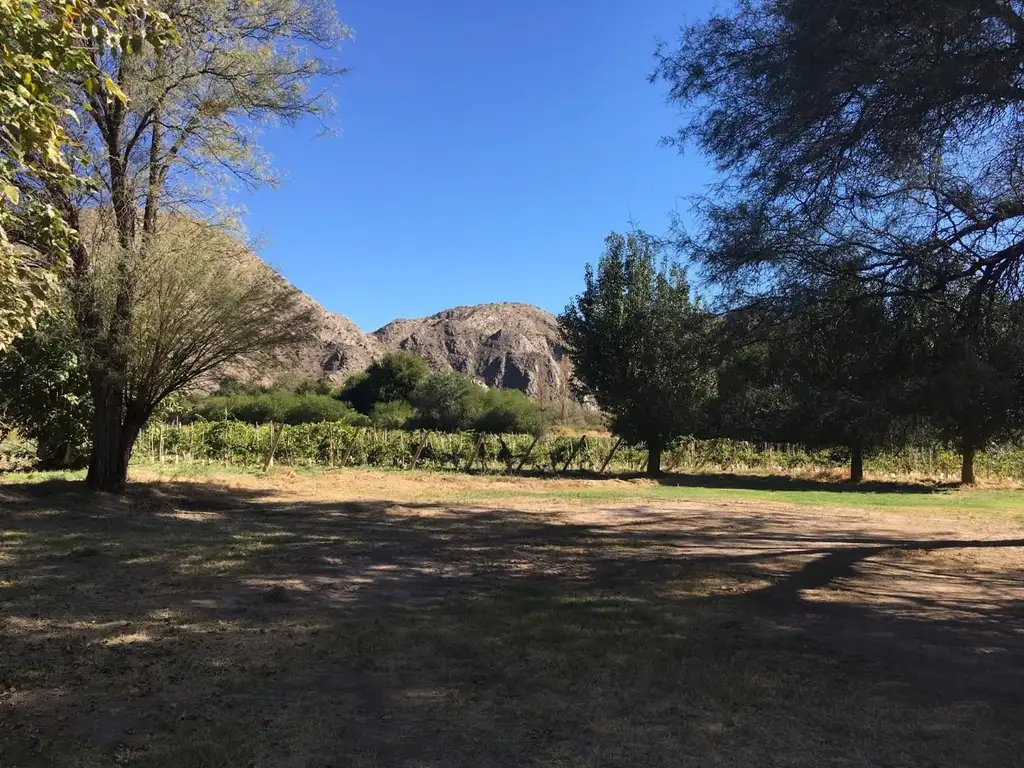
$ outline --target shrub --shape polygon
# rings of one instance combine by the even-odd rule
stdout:
[[[192,414],[208,421],[233,420],[254,424],[274,422],[294,425],[319,422],[340,422],[353,424],[359,421],[358,416],[349,406],[327,395],[308,394],[304,395],[278,391],[253,395],[239,394],[228,397],[210,397],[203,400],[194,407]]]
[[[415,388],[429,377],[429,369],[425,360],[410,353],[398,350],[373,363],[363,374],[357,374],[350,378],[338,398],[349,403],[360,413],[369,414],[377,403],[400,401],[409,399]]]
[[[413,420],[416,414],[415,410],[409,402],[402,400],[397,401],[379,402],[374,405],[370,415],[370,422],[375,426],[392,429],[402,428]]]
[[[452,432],[470,428],[478,415],[477,404],[474,400],[474,395],[479,388],[473,381],[466,376],[454,372],[435,375],[430,377],[415,388],[410,399],[417,411],[416,425],[423,428]]]
[[[475,403],[476,418],[472,427],[478,431],[493,433],[514,433],[540,435],[547,431],[550,423],[542,405],[531,399],[519,390],[478,389],[470,397]]]

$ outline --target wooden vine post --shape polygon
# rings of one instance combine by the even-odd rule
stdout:
[[[464,472],[469,472],[476,459],[480,452],[484,439],[484,434],[482,433],[478,435],[478,436],[474,447],[465,467]]]
[[[429,432],[424,429],[422,436],[411,463],[410,469],[415,469],[421,457],[422,451],[424,450],[425,446],[429,444]]]
[[[347,446],[339,466],[342,467],[346,466],[351,454],[359,440],[361,436],[362,428],[357,428]]]
[[[526,463],[529,459],[533,451],[540,440],[540,436],[536,435],[529,447],[521,459],[515,471],[517,475],[521,472]]]
[[[585,434],[576,444],[565,463],[561,471],[562,473],[566,472],[571,463],[576,457],[587,441]]]
[[[623,438],[620,436],[613,446],[610,452],[604,461],[598,474],[603,474],[623,441]]]
[[[271,436],[270,445],[267,457],[264,464],[263,471],[265,472],[273,465],[274,457],[277,448],[283,431],[284,425],[271,423]]]

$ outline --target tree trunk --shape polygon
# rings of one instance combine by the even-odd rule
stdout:
[[[86,483],[90,489],[108,492],[118,492],[124,489],[127,477],[127,460],[130,455],[130,448],[126,451],[122,418],[123,408],[123,394],[121,388],[107,381],[93,385],[94,415],[92,425],[92,448]]]
[[[108,380],[97,384],[92,388],[95,408],[92,426],[92,448],[86,482],[87,487],[94,490],[115,493],[123,491],[126,484],[128,467],[137,437],[149,416],[151,410],[134,401],[124,405],[122,389],[115,383]]]
[[[855,483],[859,483],[864,480],[863,453],[863,448],[860,444],[851,446],[850,482]]]
[[[662,476],[661,466],[662,444],[652,442],[648,444],[649,452],[646,473],[649,478],[658,478]]]
[[[962,447],[962,458],[961,483],[965,485],[974,485],[976,481],[974,469],[974,464],[976,449],[973,445],[964,443]]]

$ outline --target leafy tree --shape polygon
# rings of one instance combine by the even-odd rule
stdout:
[[[576,375],[578,396],[590,396],[612,417],[612,431],[628,440],[645,442],[649,450],[648,475],[659,476],[662,451],[674,437],[699,432],[703,425],[703,415],[713,391],[714,378],[707,355],[713,319],[692,295],[683,270],[675,265],[659,266],[660,253],[656,241],[641,231],[624,236],[612,233],[606,240],[606,249],[595,270],[587,265],[584,290],[560,316],[560,327]]]
[[[867,0],[740,0],[730,9],[684,29],[677,47],[661,47],[655,76],[668,84],[670,100],[689,109],[677,142],[697,142],[716,162],[726,179],[702,204],[706,222],[701,237],[683,237],[736,307],[775,302],[856,275],[865,293],[907,299],[905,315],[944,318],[936,324],[948,336],[925,342],[925,360],[945,359],[943,370],[961,370],[961,376],[934,375],[914,392],[930,400],[916,405],[948,425],[933,403],[970,403],[954,421],[1009,423],[1014,356],[993,351],[991,330],[1021,317],[999,309],[1024,295],[1024,202],[1019,183],[1024,167],[1024,96],[1017,76],[1024,63],[1024,7],[1016,0],[978,3],[967,0],[920,0],[883,4]],[[972,427],[964,443],[964,479],[970,481],[973,445],[991,430]]]
[[[415,418],[415,410],[409,402],[404,400],[376,402],[371,410],[370,419],[374,426],[392,429],[402,429]]]
[[[974,460],[977,452],[995,439],[1017,439],[1024,430],[1024,334],[1024,307],[1017,301],[995,297],[983,314],[983,324],[969,329],[963,329],[963,315],[950,310],[957,297],[946,297],[906,307],[901,318],[909,342],[904,345],[913,376],[910,390],[920,413],[931,421],[940,436],[958,447],[962,456],[961,482],[969,485],[975,482]]]
[[[334,390],[334,387],[329,379],[323,378],[306,378],[296,384],[293,391],[297,394],[302,395],[308,394],[317,395],[331,395]]]
[[[140,44],[143,38],[161,46],[171,33],[165,16],[150,9],[143,0],[67,0],[58,4],[29,0],[0,0],[0,353],[27,327],[31,327],[44,309],[55,286],[56,270],[66,253],[72,237],[54,206],[22,196],[18,186],[43,182],[66,190],[80,185],[68,156],[69,140],[63,124],[72,102],[65,84],[74,78],[90,89],[101,84],[102,73],[96,68],[94,56],[108,49]],[[112,100],[123,104],[124,95],[113,82],[104,83]],[[12,247],[22,239],[32,250]]]
[[[80,111],[74,135],[83,150],[78,160],[83,173],[98,181],[90,195],[72,195],[61,185],[46,183],[39,197],[55,206],[78,235],[88,233],[88,213],[99,209],[112,224],[110,236],[97,244],[82,235],[70,246],[70,282],[75,294],[75,315],[85,350],[95,414],[87,485],[97,490],[120,490],[126,481],[127,466],[139,429],[162,398],[185,387],[220,364],[284,342],[290,315],[278,312],[275,332],[267,320],[279,307],[264,307],[271,283],[245,279],[239,289],[227,281],[223,297],[211,293],[209,306],[180,282],[175,285],[197,319],[199,335],[184,336],[177,329],[148,350],[135,344],[161,327],[140,316],[140,295],[148,288],[161,289],[140,279],[168,239],[160,237],[173,218],[161,214],[182,201],[207,211],[216,201],[209,192],[233,180],[252,185],[272,179],[255,140],[254,128],[263,123],[323,115],[327,107],[322,77],[341,73],[324,54],[347,35],[327,0],[243,0],[236,2],[186,0],[165,6],[178,37],[176,48],[155,48],[142,40],[95,58],[101,75],[71,99],[88,105]],[[252,314],[265,333],[244,335],[246,314]],[[227,345],[211,332],[234,327]],[[137,366],[138,353],[154,368]],[[127,96],[127,102],[114,99],[115,88]]]
[[[77,465],[88,453],[88,427],[92,414],[87,380],[73,322],[66,312],[59,311],[43,320],[35,330],[26,333],[5,352],[0,353],[0,422],[36,442],[39,465],[46,469],[65,468]]]
[[[546,411],[541,404],[531,399],[520,390],[489,389],[476,387],[470,398],[477,414],[472,427],[478,431],[497,434],[508,433],[542,435],[550,426]]]
[[[291,424],[326,422],[342,422],[355,423],[357,414],[347,405],[329,396],[313,394],[299,394],[283,391],[252,394],[240,393],[229,396],[211,396],[198,401],[184,417],[197,416],[209,421],[236,420],[252,424],[282,423]]]
[[[726,363],[719,378],[719,397],[739,438],[748,430],[772,441],[797,442],[812,448],[844,446],[850,456],[850,481],[862,481],[865,452],[898,441],[906,403],[906,387],[910,374],[906,359],[910,353],[885,300],[863,295],[855,279],[813,294],[806,302],[795,301],[781,316],[759,318],[759,329],[746,332],[737,360]]]
[[[730,9],[684,29],[677,47],[661,47],[655,76],[668,84],[671,101],[687,108],[688,117],[677,138],[680,144],[696,141],[715,161],[727,179],[705,203],[704,255],[712,273],[749,298],[814,279],[843,277],[852,268],[874,292],[892,294],[942,293],[952,284],[979,311],[982,296],[1000,291],[1018,297],[1024,287],[1024,201],[1019,192],[1024,143],[1024,93],[1018,78],[1024,63],[1024,7],[1016,0],[915,0],[889,4],[866,0],[738,0]]]
[[[372,363],[365,372],[351,377],[340,394],[340,398],[350,403],[361,413],[369,414],[377,403],[384,403],[404,400],[408,400],[415,388],[431,375],[426,361],[416,355],[403,351],[396,351],[386,355],[381,359]]]
[[[425,428],[453,432],[469,428],[478,416],[478,410],[473,396],[480,387],[467,376],[454,372],[432,375],[415,388],[410,399],[417,412],[417,426]]]

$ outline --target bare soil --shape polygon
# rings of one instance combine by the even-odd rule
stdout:
[[[643,486],[617,481],[554,481],[351,471],[319,474],[219,475],[169,481],[144,473],[126,498],[91,497],[67,481],[0,485],[0,766],[843,766],[1005,766],[1019,764],[1024,742],[1024,526],[1017,515],[951,514],[949,509],[859,510],[855,500],[829,508],[746,501],[639,498]],[[595,489],[619,493],[612,499],[572,498]]]

